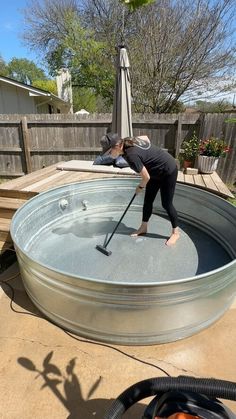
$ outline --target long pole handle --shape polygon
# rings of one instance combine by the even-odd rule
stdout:
[[[128,210],[136,196],[136,193],[135,193],[132,198],[124,212],[117,224],[111,235],[108,240],[104,245],[105,249],[111,240],[113,236],[121,222]]]

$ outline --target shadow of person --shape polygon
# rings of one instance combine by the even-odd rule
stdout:
[[[91,386],[86,397],[83,397],[81,386],[78,378],[74,370],[76,363],[76,358],[71,359],[66,366],[64,374],[53,361],[52,363],[53,350],[46,355],[43,361],[43,369],[39,370],[30,358],[20,357],[17,360],[20,365],[28,370],[37,374],[35,378],[41,378],[43,382],[41,389],[48,387],[63,405],[69,413],[66,419],[88,419],[95,416],[102,419],[110,406],[113,400],[103,399],[91,399],[102,382],[102,376],[98,377],[94,382],[91,382]],[[139,403],[129,409],[128,416],[124,415],[124,418],[136,419],[138,417],[142,417],[145,407],[146,406]]]

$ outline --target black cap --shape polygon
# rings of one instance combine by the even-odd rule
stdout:
[[[102,150],[103,154],[107,152],[109,149],[114,147],[120,140],[120,138],[118,134],[116,133],[109,133],[102,137],[102,138],[100,142],[101,146],[102,146]]]

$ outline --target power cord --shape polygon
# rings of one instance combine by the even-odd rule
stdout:
[[[115,351],[133,360],[142,364],[150,366],[157,369],[166,375],[170,377],[170,375],[167,371],[160,367],[152,363],[148,362],[129,354],[126,352],[111,345],[95,341],[90,340],[85,338],[80,338],[65,330],[55,324],[48,319],[40,315],[35,314],[27,311],[20,311],[15,309],[13,305],[14,301],[15,293],[14,288],[8,283],[9,281],[15,279],[19,274],[20,276],[20,272],[18,272],[18,273],[10,277],[5,280],[0,280],[0,284],[5,285],[11,290],[11,294],[10,307],[13,312],[17,314],[22,314],[29,315],[42,319],[56,327],[61,330],[67,335],[73,339],[80,342],[94,345],[103,347],[114,350]]]
[[[65,333],[73,339],[78,340],[76,341],[83,342],[93,344],[99,346],[105,347],[113,350],[131,359],[141,363],[155,368],[162,372],[166,375],[170,377],[170,374],[162,368],[156,365],[143,360],[138,358],[123,351],[111,345],[110,345],[103,343],[93,341],[86,339],[82,339],[75,336],[69,332],[64,330]]]

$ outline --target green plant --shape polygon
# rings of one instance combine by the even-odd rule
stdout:
[[[201,140],[199,148],[199,154],[204,156],[219,157],[225,157],[226,155],[230,150],[230,149],[226,144],[224,140],[211,136],[211,137],[207,139]]]
[[[182,150],[180,154],[184,161],[194,161],[199,152],[199,140],[194,130],[192,137],[190,139],[186,140],[182,143]]]
[[[236,118],[229,118],[225,120],[225,123],[236,123]]]

